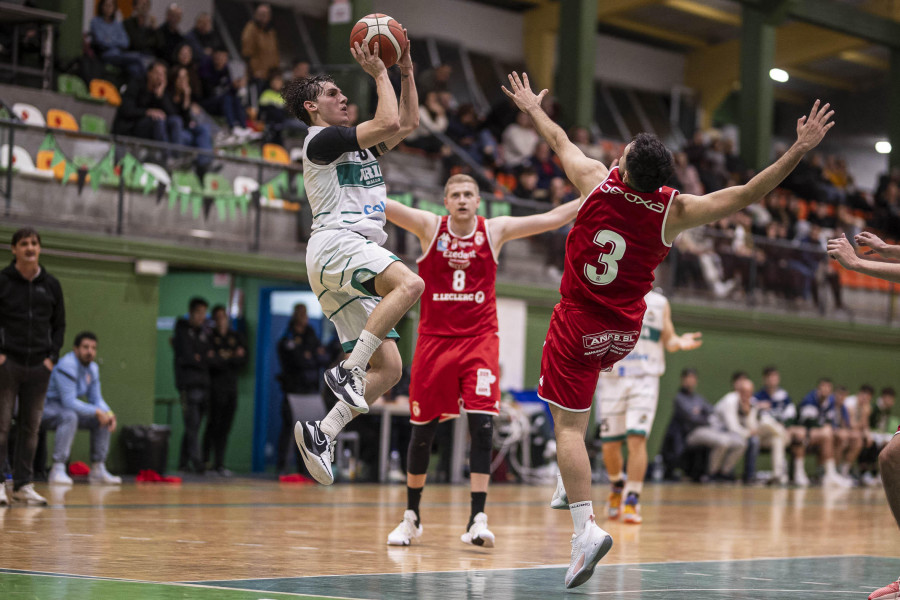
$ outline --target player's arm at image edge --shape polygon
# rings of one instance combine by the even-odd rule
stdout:
[[[508,241],[523,238],[558,229],[574,219],[580,206],[584,199],[583,197],[567,202],[547,212],[521,217],[510,217],[506,216],[492,218],[487,222],[496,251],[499,251],[501,246]]]
[[[424,210],[408,207],[391,199],[387,199],[385,210],[387,220],[401,228],[407,230],[419,239],[423,249],[427,247],[435,233],[440,219],[436,214]]]

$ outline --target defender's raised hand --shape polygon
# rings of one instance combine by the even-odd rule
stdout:
[[[834,122],[829,119],[835,114],[833,110],[829,111],[830,106],[829,102],[820,107],[820,101],[816,100],[808,116],[804,116],[798,119],[797,128],[797,143],[804,153],[809,151],[820,143],[829,129],[834,126]]]
[[[516,71],[508,75],[512,92],[504,86],[501,86],[503,92],[510,97],[521,111],[527,112],[531,109],[540,108],[542,99],[550,91],[545,89],[536,95],[531,88],[527,73],[523,73],[521,80]]]

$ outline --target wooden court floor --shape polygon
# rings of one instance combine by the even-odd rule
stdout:
[[[402,549],[385,546],[387,533],[399,522],[405,507],[405,486],[373,485],[300,486],[242,478],[231,482],[187,483],[182,485],[126,484],[118,488],[97,488],[82,484],[60,489],[37,486],[51,501],[50,508],[0,508],[0,599],[187,598],[205,599],[346,598],[566,598],[570,597],[698,599],[725,598],[860,598],[900,576],[900,535],[879,489],[836,490],[747,488],[739,486],[648,485],[643,496],[644,525],[604,524],[616,543],[588,584],[568,592],[562,583],[570,552],[571,520],[567,512],[548,509],[552,487],[496,486],[491,489],[486,512],[498,545],[490,550],[460,543],[470,505],[466,486],[430,486],[424,491],[422,513],[425,534],[423,544]],[[599,506],[607,490],[596,487],[595,504]]]

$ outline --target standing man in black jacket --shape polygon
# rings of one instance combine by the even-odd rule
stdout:
[[[225,467],[224,460],[227,441],[237,406],[238,390],[238,372],[247,363],[247,346],[243,336],[230,327],[229,318],[225,306],[217,304],[212,311],[215,326],[211,334],[211,343],[213,354],[209,364],[211,385],[210,392],[210,411],[203,442],[204,462],[208,465],[211,454],[215,454],[213,468],[221,475],[227,477],[232,473]]]
[[[209,330],[206,325],[208,302],[199,296],[190,299],[188,319],[180,318],[176,322],[173,343],[175,366],[175,382],[180,394],[184,425],[179,464],[179,470],[186,471],[191,469],[200,474],[204,472],[199,443],[199,432],[202,420],[208,409],[210,392],[209,363],[213,356]]]
[[[8,452],[8,439],[16,397],[19,401],[16,442],[13,460],[13,488],[12,499],[31,505],[46,505],[47,501],[34,490],[32,480],[34,458],[49,378],[64,340],[65,326],[65,314],[62,290],[58,280],[44,270],[39,263],[41,241],[38,232],[31,228],[22,228],[14,233],[12,239],[13,264],[0,271],[0,465],[5,465]],[[9,505],[4,484],[0,485],[0,505]]]
[[[286,473],[286,463],[289,446],[294,446],[294,450],[298,457],[298,466],[302,464],[299,458],[299,452],[294,444],[293,429],[295,421],[288,394],[319,394],[320,369],[327,365],[329,358],[328,354],[308,321],[307,307],[303,304],[295,304],[292,317],[287,329],[278,343],[278,355],[281,368],[279,379],[283,392],[283,400],[281,410],[282,426],[279,438],[277,464],[279,473]]]

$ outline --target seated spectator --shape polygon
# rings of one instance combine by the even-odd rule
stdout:
[[[883,388],[878,398],[874,400],[874,389],[870,386],[862,386],[857,396],[858,412],[861,427],[864,432],[864,448],[859,458],[862,483],[867,486],[881,486],[881,481],[878,472],[878,456],[881,451],[891,440],[896,430],[889,417],[895,398],[894,388],[889,387]],[[868,392],[870,400],[866,402],[866,393]]]
[[[544,190],[548,190],[550,186],[550,182],[555,178],[565,177],[565,173],[553,155],[549,145],[546,141],[541,140],[537,145],[534,153],[529,162],[531,166],[537,172],[538,178],[537,188]]]
[[[446,134],[455,142],[477,163],[495,162],[497,143],[488,129],[481,127],[481,122],[473,105],[465,104],[454,114],[450,115]]]
[[[837,473],[835,458],[835,429],[837,425],[836,409],[833,394],[833,384],[829,378],[821,378],[814,389],[809,392],[800,403],[799,412],[799,424],[806,430],[807,448],[818,449],[820,459],[825,465],[824,485],[838,487],[852,487],[852,482]],[[802,446],[795,457],[795,471],[794,480],[796,484],[805,487],[810,483],[806,477],[804,461],[805,451]]]
[[[219,35],[213,28],[213,20],[209,13],[204,12],[199,14],[196,19],[194,28],[184,37],[185,41],[191,45],[196,60],[199,65],[210,60],[215,49],[221,47],[223,43]]]
[[[754,482],[756,478],[756,464],[762,441],[760,434],[757,408],[753,403],[753,385],[746,373],[739,372],[732,375],[732,384],[733,390],[721,398],[715,406],[715,412],[718,418],[724,425],[727,431],[738,436],[743,439],[746,445],[743,482],[748,484]],[[784,441],[779,439],[782,462],[784,457]],[[771,446],[771,439],[766,440]]]
[[[151,4],[150,0],[135,0],[131,16],[122,23],[130,41],[129,50],[139,53],[147,60],[156,55],[160,44],[156,27],[156,18],[150,14]]]
[[[432,91],[437,92],[450,92],[449,83],[452,72],[452,66],[448,64],[440,64],[432,69],[425,70],[417,79],[417,88],[422,95]]]
[[[176,50],[174,54],[174,65],[183,67],[187,70],[190,86],[194,94],[194,100],[199,99],[202,93],[202,86],[199,74],[198,64],[195,60],[194,53],[192,46],[188,43],[184,41]]]
[[[446,107],[441,101],[439,92],[431,91],[425,94],[419,106],[420,119],[418,128],[406,138],[405,142],[408,146],[422,150],[430,154],[437,154],[441,152],[444,144],[433,134],[438,133],[445,133],[449,124]]]
[[[171,105],[174,109],[179,120],[178,124],[173,124],[170,130],[170,143],[177,143],[205,150],[212,150],[212,142],[211,135],[207,126],[197,122],[192,111],[192,89],[187,67],[176,65],[170,70],[168,87]],[[210,154],[197,154],[194,162],[200,178],[208,171],[213,159]]]
[[[174,62],[175,52],[184,42],[184,37],[180,31],[180,25],[183,15],[183,10],[174,2],[167,7],[165,21],[157,30],[159,45],[157,52],[157,56],[162,59],[170,62]]]
[[[533,200],[544,198],[546,197],[546,192],[538,189],[538,175],[533,167],[526,165],[520,169],[516,181],[516,185],[513,191],[514,195],[519,198]],[[528,208],[526,214],[534,213],[533,209]]]
[[[836,448],[835,453],[839,472],[846,478],[850,478],[850,470],[855,464],[862,449],[863,439],[862,433],[858,429],[845,404],[848,392],[844,385],[835,386],[834,394],[836,421],[835,434],[836,438],[835,443]]]
[[[861,483],[866,486],[880,485],[880,481],[877,476],[878,472],[878,455],[883,447],[883,438],[879,435],[870,431],[869,422],[874,394],[874,388],[868,384],[862,384],[856,394],[847,397],[844,402],[854,428],[861,435],[862,447],[858,460],[860,479]]]
[[[95,484],[121,484],[121,478],[110,474],[105,465],[110,443],[110,434],[116,430],[117,424],[116,416],[102,397],[98,365],[95,361],[97,352],[97,339],[93,333],[85,331],[76,336],[73,350],[61,358],[51,373],[41,425],[42,430],[55,431],[54,449],[52,457],[53,463],[47,483],[70,485],[74,482],[65,471],[77,429],[90,430],[91,466],[89,481]]]
[[[710,451],[708,469],[709,476],[715,480],[729,480],[737,463],[746,449],[746,441],[738,435],[728,432],[716,416],[713,406],[696,392],[697,376],[695,371],[687,369],[682,374],[681,387],[675,399],[675,410],[673,419],[684,434],[687,448],[707,447]]]
[[[301,59],[294,62],[291,73],[291,79],[297,79],[309,76],[311,71],[309,62]]]
[[[113,125],[113,133],[166,142],[178,143],[180,136],[174,134],[176,126],[180,131],[180,119],[174,106],[172,106],[170,97],[165,93],[167,84],[167,68],[164,62],[156,61],[149,68],[145,77],[136,79],[127,85],[122,96],[122,103],[117,109]]]
[[[234,81],[230,72],[228,51],[220,46],[213,53],[211,61],[202,65],[199,72],[202,88],[202,94],[199,103],[204,110],[211,115],[224,117],[230,133],[224,136],[220,143],[235,143],[248,139],[253,132],[244,126],[245,122],[245,111],[236,91],[246,84],[245,78]]]
[[[600,145],[593,143],[590,132],[586,127],[573,127],[570,131],[569,137],[574,144],[589,158],[608,164],[604,151]]]
[[[697,169],[689,161],[686,152],[679,152],[674,155],[675,169],[675,174],[678,181],[678,185],[677,189],[682,193],[694,195],[703,195],[704,191]]]
[[[803,443],[803,438],[799,436],[795,439],[792,435],[792,427],[796,424],[797,415],[796,408],[786,391],[780,387],[780,374],[776,367],[770,366],[763,369],[763,387],[754,396],[754,402],[758,411],[759,426],[762,436],[767,432],[771,440],[773,473],[773,479],[775,483],[783,484],[787,482],[787,475],[785,461],[785,444],[792,441],[796,444]],[[780,442],[780,452],[778,448]],[[765,443],[760,446],[765,447]]]
[[[273,142],[283,145],[283,134],[305,135],[309,128],[305,124],[288,114],[284,107],[284,100],[281,94],[284,84],[284,79],[280,69],[273,69],[268,80],[268,88],[261,95],[259,101],[260,106],[259,113],[260,118],[266,125],[266,133]]]
[[[514,169],[520,166],[533,155],[540,138],[535,130],[530,118],[525,112],[518,112],[514,121],[503,131],[502,140],[504,163],[507,168]]]
[[[129,51],[130,41],[123,24],[116,19],[118,10],[116,0],[102,0],[97,4],[96,15],[91,21],[90,28],[92,44],[101,60],[106,63],[124,69],[130,78],[137,78],[143,76],[145,71],[142,56],[136,52]]]
[[[271,69],[280,67],[280,59],[277,34],[272,26],[271,19],[271,5],[262,2],[256,8],[253,19],[247,23],[242,32],[241,41],[241,54],[249,63],[248,77],[256,80],[255,84],[259,87],[264,83]]]

